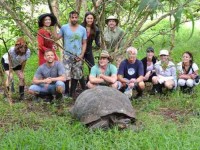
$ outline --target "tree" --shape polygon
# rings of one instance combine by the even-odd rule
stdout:
[[[199,19],[199,13],[198,15],[200,1],[196,0],[131,0],[94,0],[90,1],[84,0],[68,0],[64,1],[54,0],[49,0],[46,2],[42,2],[38,0],[32,0],[16,2],[15,0],[9,1],[4,0],[0,0],[0,4],[2,9],[2,17],[5,20],[15,21],[14,22],[24,35],[27,35],[31,42],[34,43],[37,29],[37,20],[36,16],[37,16],[43,11],[39,11],[40,5],[43,4],[49,7],[49,11],[53,13],[58,18],[58,22],[59,27],[66,22],[66,17],[71,10],[77,10],[80,14],[81,18],[85,12],[85,11],[92,10],[94,11],[97,17],[97,23],[100,29],[101,33],[103,32],[105,24],[105,19],[108,15],[113,14],[119,18],[120,22],[120,26],[126,30],[126,42],[124,48],[136,42],[141,41],[139,46],[141,46],[148,41],[150,41],[157,36],[161,34],[166,34],[171,32],[171,49],[173,49],[175,43],[173,42],[174,40],[176,31],[178,31],[180,24],[187,21],[191,21],[194,23],[195,19]],[[158,31],[152,36],[147,39],[142,39],[142,35],[143,35],[149,30],[153,27],[160,23],[163,19],[169,19],[169,28],[164,31]],[[104,47],[104,41],[102,33],[101,35],[102,47]],[[13,24],[7,25],[13,28],[11,29],[16,29]],[[24,9],[25,5],[30,7],[32,9]],[[3,15],[6,11],[8,14],[7,16]],[[116,51],[118,51],[118,47],[116,47]]]

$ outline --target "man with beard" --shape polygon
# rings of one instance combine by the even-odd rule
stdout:
[[[106,43],[106,47],[109,52],[112,52],[116,50],[114,49],[121,49],[119,48],[123,47],[124,43],[124,30],[123,30],[118,26],[119,22],[118,18],[114,16],[110,16],[106,19],[105,23],[106,21],[107,26],[104,31],[104,38]]]
[[[117,68],[113,65],[109,63],[109,59],[110,57],[108,52],[104,50],[103,50],[100,55],[98,64],[92,67],[91,70],[89,78],[89,82],[87,84],[88,88],[92,88],[98,85],[110,86],[114,88],[117,88]]]
[[[65,87],[64,80],[65,82],[64,68],[62,64],[58,61],[55,61],[55,56],[53,51],[51,50],[46,50],[44,56],[46,63],[45,63],[40,66],[39,67],[36,72],[33,79],[33,85],[31,85],[29,89],[29,93],[34,95],[37,97],[35,98],[42,97],[46,97],[46,102],[50,102],[54,99],[53,95],[56,95],[56,99],[62,99],[62,95],[65,89]]]
[[[69,13],[69,23],[61,27],[59,34],[55,34],[55,38],[59,40],[62,36],[64,39],[64,45],[63,58],[63,62],[65,70],[66,77],[65,88],[66,86],[65,94],[68,95],[69,93],[69,82],[71,79],[71,85],[70,96],[74,96],[78,80],[81,83],[82,89],[85,89],[85,83],[83,75],[82,62],[86,49],[86,44],[87,36],[86,29],[82,26],[78,24],[78,19],[79,15],[77,11],[73,11]]]

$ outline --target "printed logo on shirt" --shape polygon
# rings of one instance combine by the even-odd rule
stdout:
[[[128,70],[128,74],[131,75],[135,74],[135,69],[133,68],[129,68]]]

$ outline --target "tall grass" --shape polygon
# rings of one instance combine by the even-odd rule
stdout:
[[[129,129],[121,131],[115,127],[107,131],[99,130],[91,131],[85,127],[71,116],[69,112],[69,101],[64,104],[62,108],[53,105],[43,104],[39,104],[29,101],[15,103],[13,107],[10,107],[1,96],[0,107],[0,148],[12,150],[17,149],[70,149],[90,149],[94,150],[115,149],[153,149],[179,149],[183,150],[194,149],[200,149],[200,100],[199,87],[195,87],[195,93],[191,95],[184,94],[178,91],[176,91],[168,95],[158,96],[160,95],[151,96],[147,94],[139,101],[132,101],[133,106],[136,110],[137,118],[137,129],[133,130]],[[189,33],[188,29],[181,28],[181,29],[177,36],[175,49],[172,52],[172,58],[176,63],[180,61],[181,55],[183,51],[188,50],[192,51],[195,56],[195,61],[200,67],[200,61],[198,58],[198,53],[200,45],[199,38],[199,32],[197,29],[192,38],[188,41],[188,37]],[[37,55],[33,54],[27,62],[26,71],[26,81],[27,85],[30,85],[35,71],[37,67]],[[163,47],[159,44],[163,41],[159,37],[155,39],[153,47],[155,47],[157,53]],[[145,53],[139,50],[139,56],[140,58],[144,57]],[[151,46],[148,42],[146,46]]]

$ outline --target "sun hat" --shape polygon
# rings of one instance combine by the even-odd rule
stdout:
[[[109,51],[103,50],[102,51],[100,54],[100,59],[102,57],[107,58],[111,57],[110,56],[108,52]]]
[[[49,13],[47,13],[40,15],[38,18],[38,25],[39,27],[43,27],[43,19],[48,16],[51,18],[51,25],[49,26],[53,26],[57,23],[57,19],[53,14]]]
[[[105,20],[106,24],[108,24],[109,20],[115,20],[117,25],[118,25],[119,21],[117,17],[112,15],[110,16]]]
[[[161,50],[159,54],[160,56],[163,55],[167,55],[168,56],[169,55],[169,51],[167,50]]]

